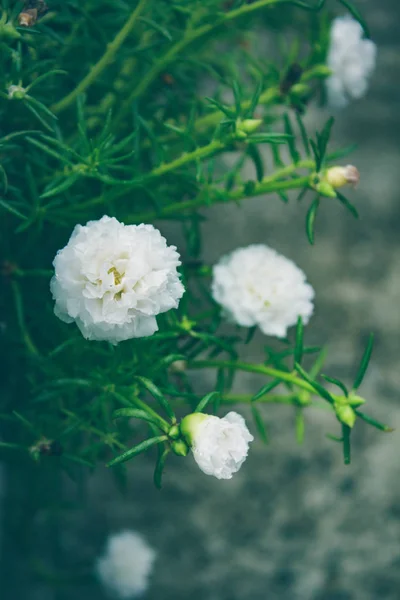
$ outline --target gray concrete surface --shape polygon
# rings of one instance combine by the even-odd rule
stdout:
[[[163,492],[157,492],[152,486],[152,457],[141,458],[132,465],[127,496],[117,495],[110,473],[102,469],[89,482],[84,508],[66,511],[59,524],[61,550],[67,567],[89,565],[101,550],[108,532],[130,527],[143,533],[158,552],[158,563],[146,600],[398,600],[400,596],[400,445],[398,433],[386,435],[360,424],[356,425],[352,465],[343,466],[340,448],[325,438],[326,433],[335,431],[335,421],[324,412],[307,412],[306,441],[300,448],[295,442],[291,409],[273,407],[264,411],[271,431],[271,445],[253,444],[248,462],[231,482],[221,482],[201,474],[192,460],[172,459],[167,468]],[[326,199],[318,217],[315,248],[309,247],[304,230],[305,203],[286,206],[275,196],[247,200],[242,207],[215,207],[208,212],[209,220],[203,229],[206,238],[205,259],[211,263],[228,250],[254,242],[265,242],[296,261],[305,270],[316,291],[316,312],[306,332],[311,344],[329,341],[329,358],[326,370],[350,383],[369,331],[376,332],[376,345],[370,369],[362,388],[370,413],[398,428],[400,424],[400,311],[400,144],[399,86],[400,74],[399,36],[400,9],[396,0],[365,0],[357,5],[364,10],[379,48],[378,65],[368,96],[338,114],[333,143],[342,146],[355,142],[360,146],[350,159],[362,172],[358,190],[349,193],[362,215],[357,223],[337,202]],[[25,600],[101,600],[103,592],[92,582],[61,587],[55,594],[47,585],[33,584]],[[258,359],[265,339],[259,334],[248,348],[248,359]],[[260,380],[246,374],[238,382],[237,391],[254,390]],[[311,128],[323,121],[327,114],[314,110],[307,119]],[[52,530],[46,516],[35,524],[42,536]],[[40,544],[45,555],[50,547],[43,538]],[[71,503],[80,500],[71,490]]]

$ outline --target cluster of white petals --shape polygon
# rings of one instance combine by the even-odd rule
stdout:
[[[96,569],[97,574],[102,583],[111,595],[126,599],[140,596],[146,591],[156,555],[154,550],[149,546],[142,536],[128,529],[112,536],[108,540],[104,554],[97,560]]]
[[[326,81],[328,97],[328,102],[332,108],[341,108],[347,104],[349,100],[361,98],[366,92],[368,85],[368,81],[375,67],[377,50],[376,46],[371,40],[363,38],[363,31],[361,26],[356,20],[349,16],[337,17],[333,22],[330,35],[330,46],[327,61],[328,66],[333,73]]]
[[[69,323],[75,321],[85,338],[92,340],[106,340],[114,344],[127,339],[152,335],[158,329],[156,315],[177,307],[184,291],[176,269],[181,264],[175,247],[167,245],[165,238],[151,225],[125,225],[114,218],[105,216],[97,221],[90,221],[84,226],[76,226],[66,247],[59,251],[54,259],[55,275],[51,282],[51,289],[55,302],[55,314],[62,320]]]
[[[280,337],[285,337],[288,328],[296,323],[300,315],[306,325],[313,311],[314,290],[306,281],[305,274],[291,261],[265,245],[258,244],[238,249],[223,257],[213,268],[212,296],[223,308],[223,312],[228,319],[242,326],[258,326],[264,334]]]
[[[181,429],[192,449],[193,455],[199,467],[205,474],[214,476],[219,479],[231,479],[233,474],[237,472],[244,462],[248,454],[249,444],[254,438],[250,433],[242,416],[235,412],[229,412],[224,418],[198,413],[194,413],[184,418],[181,425]]]

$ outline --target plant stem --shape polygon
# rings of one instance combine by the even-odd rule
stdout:
[[[317,392],[312,385],[298,377],[296,373],[290,373],[260,364],[252,364],[239,361],[207,360],[198,361],[188,362],[187,369],[217,368],[229,368],[266,375],[284,382],[292,384],[305,390],[317,396]],[[331,395],[335,398],[335,395]]]
[[[160,211],[150,211],[129,216],[126,220],[127,223],[141,223],[150,222],[159,218],[163,218],[187,211],[192,211],[202,206],[208,206],[212,204],[223,202],[237,201],[283,190],[299,189],[308,185],[310,176],[306,176],[284,181],[279,181],[273,182],[263,181],[255,185],[250,194],[241,188],[232,192],[221,193],[215,196],[211,201],[202,194],[192,200],[174,203],[167,206]]]
[[[184,153],[178,158],[168,163],[164,163],[152,170],[149,174],[144,177],[145,181],[158,177],[192,162],[194,162],[202,158],[206,158],[211,156],[217,152],[226,148],[226,143],[219,140],[215,140],[204,146],[197,148],[193,151],[188,153]]]
[[[132,31],[136,23],[148,0],[139,0],[137,5],[124,25],[112,42],[108,44],[106,51],[97,63],[91,69],[84,79],[80,82],[72,92],[51,107],[52,112],[59,113],[69,107],[76,99],[78,95],[86,91],[105,69],[114,59],[119,49],[125,40]]]
[[[164,69],[174,61],[177,56],[191,44],[224,24],[268,6],[281,3],[290,3],[292,0],[259,0],[250,4],[246,4],[233,11],[228,12],[220,19],[212,23],[206,24],[196,29],[187,31],[182,39],[170,48],[152,67],[136,86],[122,106],[117,118],[114,126],[118,126],[127,116],[135,99],[143,95],[147,89]]]
[[[23,306],[21,291],[17,282],[14,279],[11,284],[14,296],[17,316],[18,323],[22,336],[23,340],[28,351],[32,355],[38,357],[39,353],[26,327]]]
[[[224,116],[222,112],[217,110],[200,118],[195,121],[194,126],[195,131],[201,131],[217,125]],[[275,87],[271,87],[264,91],[260,96],[258,102],[259,105],[266,105],[278,99],[281,95],[279,88]],[[241,108],[243,111],[250,107],[251,101],[247,100],[249,101],[245,101],[241,104]]]

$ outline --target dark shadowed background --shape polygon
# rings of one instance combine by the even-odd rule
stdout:
[[[398,600],[400,596],[400,445],[398,432],[386,435],[357,423],[354,437],[352,465],[344,467],[340,447],[327,439],[325,433],[337,433],[331,414],[307,411],[306,439],[302,447],[295,443],[294,416],[289,407],[269,407],[264,411],[272,439],[268,448],[256,440],[244,468],[230,481],[219,481],[201,474],[191,458],[170,460],[162,493],[155,490],[152,481],[153,457],[140,458],[131,465],[128,495],[119,495],[107,469],[99,469],[85,491],[82,485],[67,487],[65,511],[42,514],[34,523],[38,554],[66,570],[91,564],[102,550],[108,533],[129,527],[141,532],[158,552],[158,562],[146,600]],[[318,217],[315,248],[308,244],[304,229],[305,206],[294,202],[287,206],[272,196],[245,201],[241,206],[216,206],[207,212],[209,219],[204,228],[206,262],[213,263],[221,254],[250,243],[266,243],[296,261],[316,290],[316,311],[306,333],[309,344],[320,344],[329,339],[329,358],[325,371],[351,382],[370,330],[377,335],[370,369],[361,388],[371,414],[395,427],[400,427],[400,142],[400,44],[399,39],[400,9],[398,0],[359,0],[357,4],[366,17],[378,48],[378,65],[367,96],[337,114],[332,145],[339,147],[357,143],[359,148],[349,159],[362,172],[358,190],[348,193],[362,216],[357,222],[336,202],[326,199]],[[30,575],[14,543],[12,521],[25,518],[23,514],[11,516],[14,506],[30,495],[29,482],[24,481],[9,494],[6,480],[0,479],[4,532],[2,600],[102,600],[103,590],[84,579],[56,587]],[[261,380],[249,375],[239,376],[236,390],[243,392],[256,390]],[[327,119],[328,113],[314,108],[305,120],[311,131]],[[260,359],[265,338],[258,334],[248,348],[248,359]]]

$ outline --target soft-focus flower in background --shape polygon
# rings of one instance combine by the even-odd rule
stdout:
[[[140,534],[126,530],[111,536],[108,540],[104,554],[96,562],[96,572],[101,582],[112,596],[125,599],[134,598],[143,594],[148,587],[150,576],[156,556],[155,552]]]
[[[242,416],[235,412],[230,412],[223,418],[201,413],[194,413],[187,416],[183,419],[180,428],[182,433],[192,450],[195,460],[200,468],[205,474],[214,476],[219,479],[231,479],[233,474],[239,470],[247,457],[249,444],[254,438],[250,433]]]
[[[105,340],[115,343],[132,338],[150,336],[158,329],[156,315],[177,307],[184,291],[176,268],[181,264],[175,246],[169,246],[158,230],[151,225],[125,225],[114,218],[104,216],[98,221],[90,221],[84,226],[76,226],[66,247],[59,251],[54,259],[55,275],[51,282],[51,289],[55,302],[55,314],[62,320],[68,323],[75,321],[85,338],[92,340]]]
[[[306,281],[305,274],[291,261],[265,245],[258,244],[238,249],[223,257],[213,268],[212,294],[216,302],[222,306],[225,316],[230,320],[242,326],[259,326],[263,333],[279,337],[285,337],[288,328],[296,323],[299,316],[307,323],[313,311],[314,290]]]
[[[375,67],[377,49],[375,44],[370,40],[363,37],[363,30],[359,22],[349,16],[335,18],[331,27],[330,46],[327,59],[328,66],[333,73],[326,81],[328,100],[329,105],[333,108],[342,108],[352,99],[361,98],[366,92],[368,85],[368,81]]]

